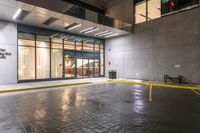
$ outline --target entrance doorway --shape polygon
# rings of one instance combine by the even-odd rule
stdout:
[[[99,77],[99,60],[93,59],[78,59],[76,60],[77,64],[77,78],[86,78]]]
[[[65,69],[64,74],[66,78],[74,78],[75,76],[75,57],[74,56],[66,55],[65,55],[64,59]]]

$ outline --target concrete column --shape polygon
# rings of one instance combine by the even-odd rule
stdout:
[[[12,23],[4,21],[0,21],[0,84],[6,84],[13,83],[17,83],[17,24]]]

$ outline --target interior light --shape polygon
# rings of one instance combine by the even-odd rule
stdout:
[[[94,28],[96,29],[90,30],[84,33],[86,34],[99,30],[99,28]]]
[[[76,28],[81,26],[83,24],[80,24],[76,25],[68,29],[68,31],[69,31]]]
[[[119,35],[119,33],[115,33],[110,35],[105,36],[105,38],[107,38],[117,36]]]
[[[19,8],[13,17],[14,20],[18,17],[22,10],[20,7],[20,10]]]
[[[80,31],[80,33],[86,32],[86,31],[94,29],[94,27],[91,27]]]

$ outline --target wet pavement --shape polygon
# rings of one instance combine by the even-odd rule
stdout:
[[[107,84],[73,87],[64,87],[60,89],[28,92],[22,93],[0,94],[0,133],[200,133],[200,96],[189,90],[184,90],[160,88],[153,88],[153,92],[152,95],[153,101],[149,103],[149,89],[150,88],[138,85],[126,85],[114,83]]]

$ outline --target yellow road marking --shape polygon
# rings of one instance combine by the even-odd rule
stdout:
[[[152,83],[150,83],[149,94],[149,101],[152,102]]]
[[[70,86],[83,85],[88,84],[92,84],[92,82],[81,82],[79,83],[75,83],[67,84],[63,84],[48,86],[36,87],[28,88],[24,88],[12,89],[4,90],[0,90],[0,93],[4,93],[15,92],[27,91],[36,90],[48,89],[60,87]]]
[[[156,83],[152,83],[152,86],[159,87],[170,88],[174,89],[178,89],[193,90],[191,89],[198,91],[200,91],[200,87],[189,86],[175,85],[168,84]],[[127,84],[137,84],[142,85],[149,86],[149,82],[139,82],[133,81],[119,80],[108,80],[108,82],[118,83]]]

